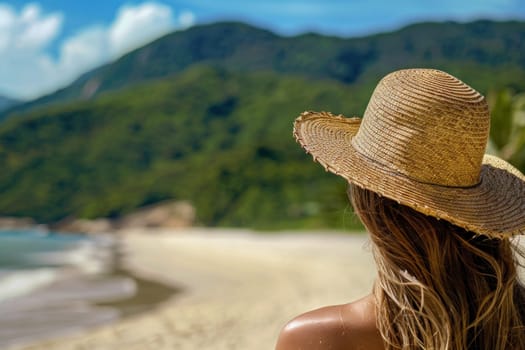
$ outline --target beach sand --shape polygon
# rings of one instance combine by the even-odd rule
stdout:
[[[274,347],[279,331],[286,322],[297,314],[326,305],[346,303],[369,293],[376,274],[366,234],[344,234],[329,232],[303,233],[256,233],[245,230],[193,229],[183,230],[129,230],[118,233],[124,248],[124,267],[134,274],[168,284],[182,290],[153,310],[75,335],[29,346],[23,349],[87,349],[91,350],[114,349],[193,349],[230,350],[234,349],[267,350]]]

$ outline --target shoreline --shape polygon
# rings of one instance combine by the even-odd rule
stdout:
[[[108,276],[109,278],[120,277],[128,278],[132,279],[136,285],[136,291],[131,296],[112,300],[94,302],[93,305],[97,307],[108,307],[117,309],[119,313],[119,317],[117,321],[138,315],[148,311],[162,304],[183,291],[183,289],[179,287],[158,282],[153,279],[146,278],[136,275],[132,272],[120,269]]]
[[[52,265],[18,270],[6,271],[7,286],[20,291],[19,295],[13,294],[0,304],[0,347],[14,349],[77,334],[82,334],[92,329],[109,325],[150,310],[178,293],[180,289],[157,282],[151,279],[137,276],[122,267],[119,236],[105,234],[97,237],[86,235],[86,239],[80,240],[63,251],[41,252],[33,256]],[[28,278],[34,275],[42,283],[25,291],[21,288],[29,283]],[[21,230],[22,239],[31,242],[25,233]],[[53,238],[57,234],[63,237],[68,237],[60,233],[53,233]]]
[[[207,229],[194,228],[176,230],[154,229],[133,229],[117,232],[123,247],[122,266],[136,276],[183,289],[150,310],[80,334],[39,343],[22,348],[27,350],[92,348],[101,349],[240,349],[262,350],[273,347],[280,329],[290,319],[300,313],[326,305],[350,302],[370,292],[375,272],[371,255],[366,246],[367,235],[330,232],[297,232],[261,233],[239,229]]]

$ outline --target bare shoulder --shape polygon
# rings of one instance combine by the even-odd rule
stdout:
[[[364,349],[373,350],[384,350],[381,337],[376,327],[375,316],[375,304],[371,295],[349,304],[329,306],[311,311],[298,316],[289,322],[282,330],[277,341],[276,350],[321,350],[325,349],[340,350]]]

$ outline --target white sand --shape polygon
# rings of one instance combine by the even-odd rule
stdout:
[[[256,234],[249,231],[192,229],[183,231],[131,230],[122,233],[126,256],[125,265],[135,273],[170,284],[183,287],[184,291],[155,310],[79,335],[31,346],[25,349],[141,349],[157,349],[268,350],[273,348],[281,327],[291,318],[299,313],[325,305],[349,302],[370,292],[375,274],[375,270],[365,234],[354,235],[330,233],[280,233]]]

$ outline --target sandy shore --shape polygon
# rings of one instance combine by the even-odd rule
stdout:
[[[121,233],[125,254],[124,265],[136,274],[161,281],[184,289],[155,310],[77,335],[30,346],[24,349],[158,349],[211,349],[216,350],[231,349],[269,350],[273,348],[280,329],[288,320],[299,313],[325,305],[349,302],[370,292],[374,277],[374,267],[371,254],[366,244],[367,238],[364,234],[353,235],[330,233],[280,233],[258,234],[246,231],[192,229],[183,231],[153,230],[130,230]]]

